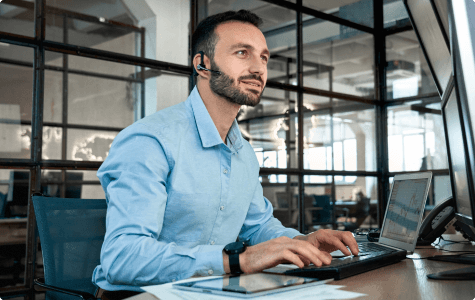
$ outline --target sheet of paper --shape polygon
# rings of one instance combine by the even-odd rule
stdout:
[[[341,285],[335,285],[323,284],[321,285],[298,289],[285,292],[277,293],[265,296],[255,297],[250,299],[266,299],[287,300],[289,299],[300,300],[321,299],[319,300],[330,299],[350,299],[366,295],[349,291],[340,290]],[[197,292],[191,292],[175,289],[172,286],[173,283],[166,283],[168,284],[141,287],[142,289],[152,294],[162,300],[199,300],[203,299],[210,300],[221,300],[230,299],[230,297]],[[208,277],[204,277],[202,278],[192,278],[175,282],[178,283],[196,280],[202,280],[210,278]],[[244,299],[242,298],[234,297],[233,299]]]

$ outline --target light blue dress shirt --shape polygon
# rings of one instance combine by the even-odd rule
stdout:
[[[295,237],[301,233],[293,229],[285,228],[273,215],[272,205],[263,195],[262,187],[259,181],[259,165],[252,147],[243,137],[235,120],[224,144],[198,92],[196,86],[186,101],[158,112],[135,123],[120,132],[113,142],[108,156],[97,173],[105,192],[108,205],[105,238],[101,253],[101,264],[94,269],[93,283],[106,290],[140,290],[139,286],[159,284],[187,278],[196,275],[211,275],[224,274],[222,252],[225,245],[239,239],[248,241],[253,245],[282,236]]]

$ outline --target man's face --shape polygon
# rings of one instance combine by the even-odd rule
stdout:
[[[233,103],[241,105],[254,106],[258,104],[267,80],[267,64],[269,57],[269,52],[267,48],[265,37],[260,30],[251,24],[238,22],[229,22],[218,26],[215,31],[219,38],[215,48],[215,56],[210,62],[212,70],[217,70],[221,72],[221,75],[211,73],[210,84],[211,91]]]

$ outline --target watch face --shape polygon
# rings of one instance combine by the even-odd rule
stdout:
[[[245,247],[245,246],[243,242],[234,242],[229,244],[224,248],[224,249],[226,253],[240,253],[244,251]]]

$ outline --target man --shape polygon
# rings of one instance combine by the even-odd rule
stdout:
[[[272,205],[264,196],[259,180],[259,165],[252,147],[242,137],[235,119],[241,106],[258,104],[267,79],[267,63],[269,55],[264,35],[258,28],[261,19],[250,12],[242,10],[238,12],[231,11],[209,17],[200,23],[193,37],[193,65],[198,75],[197,84],[186,101],[158,112],[133,124],[121,132],[113,142],[109,155],[99,170],[98,175],[108,200],[107,231],[101,253],[101,264],[94,270],[93,281],[104,290],[139,290],[140,286],[164,283],[193,276],[243,272],[248,273],[257,272],[284,262],[290,262],[300,267],[313,263],[318,266],[332,262],[330,252],[339,249],[345,254],[358,254],[358,247],[351,233],[328,230],[320,230],[305,236],[293,229],[286,228],[272,216]],[[243,245],[233,254],[236,238],[249,243],[248,248]]]

